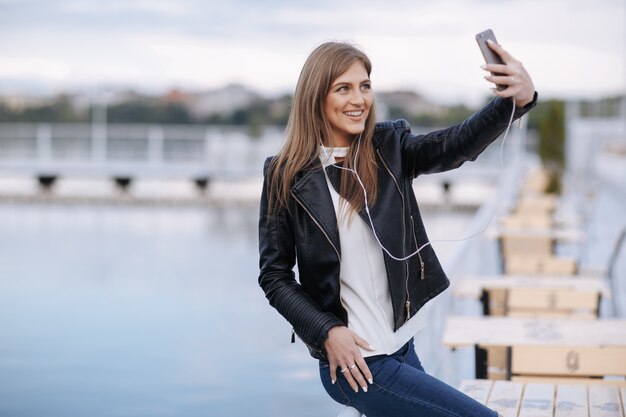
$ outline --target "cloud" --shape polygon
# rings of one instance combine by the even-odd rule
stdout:
[[[107,1],[93,2],[77,1],[69,1],[61,3],[59,10],[60,12],[76,14],[89,14],[101,16],[105,14],[144,13],[149,13],[162,15],[170,17],[173,16],[189,16],[194,10],[185,2],[178,2],[159,0],[137,0],[131,1],[125,0],[109,0]]]
[[[37,57],[30,57],[17,59],[4,57],[0,56],[0,77],[15,78],[32,78],[48,80],[62,80],[66,78],[70,71],[68,65],[60,61]]]
[[[525,63],[543,89],[558,94],[594,94],[624,90],[625,54],[624,25],[625,5],[618,0],[508,0],[443,0],[438,2],[399,0],[390,0],[382,7],[379,2],[346,0],[339,2],[327,0],[297,2],[236,0],[228,2],[207,1],[121,0],[82,2],[76,0],[53,2],[38,0],[11,2],[0,0],[0,47],[3,61],[11,64],[0,73],[4,81],[11,77],[26,76],[61,84],[115,82],[154,87],[187,86],[214,87],[226,82],[241,82],[269,91],[292,89],[307,54],[322,41],[333,39],[351,41],[361,46],[374,62],[375,87],[419,89],[435,99],[454,100],[479,100],[489,92],[478,67],[483,61],[473,39],[475,33],[489,27],[493,28],[500,42]],[[41,63],[36,70],[31,68],[36,61]]]

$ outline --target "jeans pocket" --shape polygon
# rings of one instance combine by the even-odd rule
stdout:
[[[347,396],[341,383],[339,380],[332,384],[330,376],[330,368],[329,364],[324,362],[320,361],[320,376],[322,384],[324,388],[330,397],[335,401],[343,405],[350,405],[352,400]],[[340,374],[338,372],[338,378],[340,378]]]

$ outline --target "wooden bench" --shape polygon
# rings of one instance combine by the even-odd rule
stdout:
[[[514,256],[518,256],[542,258],[553,256],[554,251],[554,240],[551,235],[543,233],[532,233],[519,230],[504,230],[500,238],[501,253],[504,259]]]
[[[505,274],[514,275],[572,275],[577,273],[577,265],[575,259],[566,257],[546,256],[537,256],[523,255],[519,253],[514,253],[503,260]]]
[[[497,412],[504,417],[625,417],[624,403],[626,405],[626,387],[621,387],[593,384],[565,384],[527,383],[504,381],[474,380],[464,380],[460,385],[459,390]]]
[[[597,318],[599,314],[599,307],[602,297],[610,297],[610,289],[601,279],[570,277],[545,277],[541,278],[520,276],[504,276],[493,276],[491,279],[481,278],[465,278],[454,282],[454,296],[480,299],[483,306],[483,314],[495,316],[534,317],[552,318],[563,317],[586,319]]]
[[[585,238],[577,229],[563,229],[515,228],[509,229],[501,228],[487,232],[488,236],[497,238],[502,264],[502,269],[508,274],[571,274],[576,272],[576,261],[571,258],[554,257],[554,249],[557,242],[580,242]]]
[[[504,230],[519,229],[517,230],[532,229],[549,229],[554,226],[554,222],[550,214],[538,213],[517,212],[504,217],[500,221],[501,226]]]
[[[484,315],[532,318],[560,318],[593,319],[598,318],[601,296],[598,291],[561,288],[543,288],[539,287],[523,288],[502,288],[484,289],[480,299],[483,305],[483,311]]]
[[[527,319],[496,317],[452,317],[447,320],[443,341],[444,345],[452,348],[465,347],[473,347],[475,351],[476,378],[513,379],[527,376],[559,378],[593,378],[614,377],[623,378],[626,374],[626,320],[602,320],[584,321],[553,319]]]
[[[550,180],[550,176],[547,170],[541,167],[537,167],[530,171],[526,176],[522,185],[521,189],[522,195],[546,195],[545,192]]]
[[[553,195],[539,194],[541,195],[521,195],[520,199],[519,199],[515,208],[515,212],[522,213],[520,212],[537,213],[553,213],[557,207],[558,199]]]

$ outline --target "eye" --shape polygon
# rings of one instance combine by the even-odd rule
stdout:
[[[363,85],[362,83],[361,89],[365,91],[370,91],[371,89],[371,83],[364,83]]]
[[[346,92],[348,91],[348,87],[345,85],[341,85],[343,86],[339,86],[336,90],[338,92]]]

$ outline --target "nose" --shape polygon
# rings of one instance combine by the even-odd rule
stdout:
[[[355,90],[351,96],[350,98],[350,102],[351,104],[360,106],[364,104],[365,102],[365,98],[363,93],[359,90]]]

